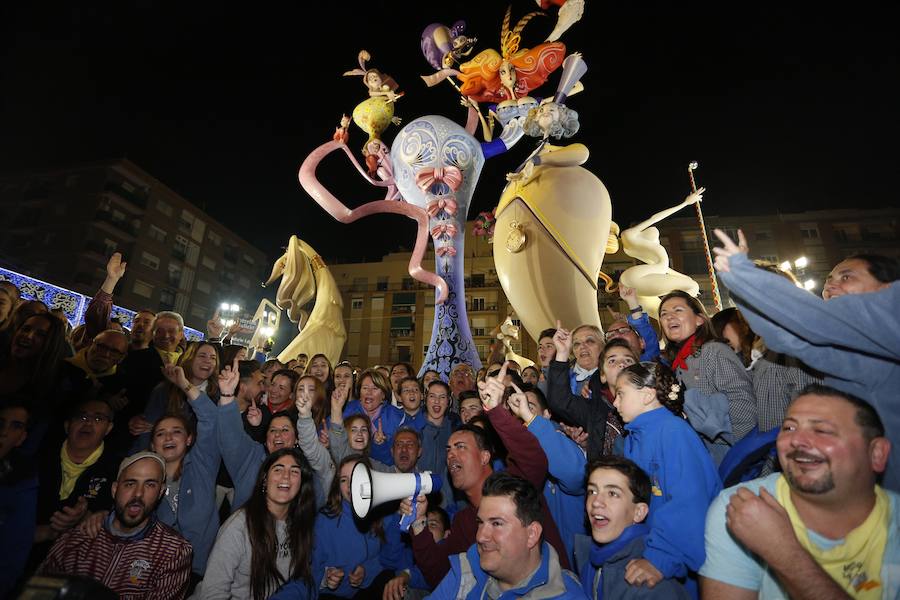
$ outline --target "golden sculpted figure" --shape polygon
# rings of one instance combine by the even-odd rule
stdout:
[[[297,322],[301,333],[278,355],[278,360],[286,362],[302,353],[312,356],[317,353],[325,354],[333,365],[337,363],[347,338],[342,316],[343,303],[335,280],[317,252],[305,242],[291,235],[286,253],[275,262],[270,276],[265,285],[270,285],[281,276],[281,281],[276,294],[276,306],[287,311],[289,320]],[[315,303],[309,315],[301,308],[315,297]]]

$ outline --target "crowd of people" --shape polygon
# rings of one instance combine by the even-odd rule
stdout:
[[[534,367],[500,359],[478,371],[458,363],[448,375],[411,366],[332,364],[324,354],[302,355],[285,362],[248,356],[248,348],[230,344],[223,323],[214,315],[204,341],[185,342],[183,318],[176,312],[141,310],[128,331],[109,318],[115,289],[127,267],[118,253],[109,259],[106,278],[77,329],[40,301],[23,299],[11,282],[0,282],[0,538],[10,551],[0,565],[0,597],[20,597],[40,575],[53,575],[91,590],[86,597],[353,600],[621,598],[894,598],[900,596],[900,460],[896,455],[900,417],[896,402],[900,381],[900,268],[896,260],[876,255],[853,255],[833,267],[820,298],[795,285],[789,273],[748,258],[747,242],[717,232],[716,267],[736,306],[710,316],[698,299],[676,290],[661,298],[657,325],[638,303],[634,290],[619,286],[626,312],[603,332],[594,325],[556,322],[540,333]],[[352,473],[358,464],[385,474],[433,473],[445,483],[439,491],[381,503],[361,519],[353,509]]]

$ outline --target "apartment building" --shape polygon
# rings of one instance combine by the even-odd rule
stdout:
[[[122,252],[128,263],[127,273],[116,289],[116,304],[132,309],[175,310],[184,316],[187,324],[204,331],[206,321],[220,303],[238,304],[252,313],[263,293],[259,285],[271,267],[264,253],[129,160],[121,159],[13,174],[0,175],[0,265],[91,296],[104,280],[106,260],[115,251]]]

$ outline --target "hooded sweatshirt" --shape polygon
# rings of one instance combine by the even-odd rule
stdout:
[[[688,571],[697,571],[705,560],[704,535],[707,508],[721,489],[721,482],[710,456],[697,434],[685,420],[676,416],[667,409],[661,407],[641,414],[626,426],[625,456],[632,460],[648,474],[652,483],[649,522],[650,531],[646,538],[643,557],[648,560],[667,578],[686,576]]]

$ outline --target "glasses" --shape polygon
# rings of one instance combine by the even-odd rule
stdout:
[[[116,358],[124,357],[125,353],[115,348],[100,342],[94,342],[94,346],[97,351],[103,351],[104,353]]]
[[[606,331],[604,338],[608,341],[611,337],[624,335],[630,332],[634,332],[633,328],[629,327],[622,327]]]
[[[91,414],[86,413],[82,413],[77,415],[77,419],[83,423],[87,423],[91,421],[98,425],[106,422],[111,421],[111,417],[107,415],[99,413]]]

